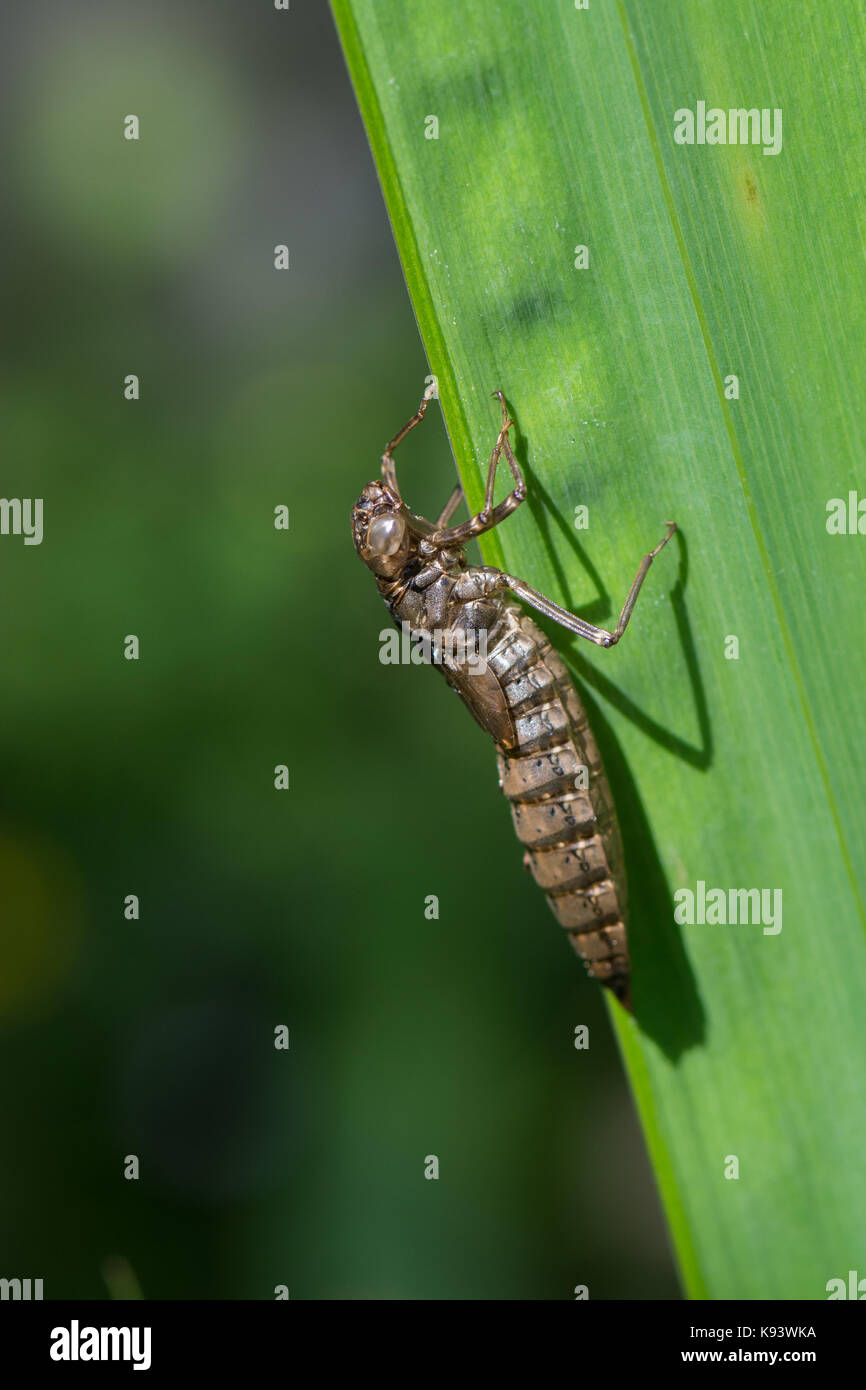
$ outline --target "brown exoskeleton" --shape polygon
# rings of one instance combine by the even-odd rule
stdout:
[[[489,462],[483,510],[462,524],[449,524],[464,494],[458,484],[435,523],[411,512],[399,495],[393,450],[423,418],[436,384],[426,391],[417,411],[389,443],[381,460],[382,480],[368,483],[352,511],[353,537],[357,552],[376,577],[378,588],[396,623],[429,640],[434,631],[459,641],[443,642],[442,672],[496,744],[501,788],[510,801],[517,835],[526,848],[524,859],[591,976],[605,985],[626,1008],[631,1009],[630,966],[625,924],[626,888],[621,841],[609,787],[586,715],[566,667],[536,623],[507,598],[510,593],[575,634],[606,648],[614,645],[624,633],[648,569],[677,528],[671,521],[661,542],[643,558],[613,632],[597,627],[564,609],[516,577],[492,567],[467,565],[463,546],[499,524],[525,500],[527,487],[508,438],[512,425],[501,390],[493,393],[500,401],[503,421]],[[493,505],[495,474],[504,455],[515,485],[503,501]],[[484,662],[466,654],[485,650]]]

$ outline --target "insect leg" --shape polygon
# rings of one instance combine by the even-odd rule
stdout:
[[[499,399],[502,412],[502,425],[489,461],[484,504],[481,512],[460,525],[445,530],[437,535],[437,540],[446,544],[460,544],[493,528],[514,511],[526,497],[526,487],[522,472],[509,442],[508,433],[514,423],[508,415],[503,393],[498,390],[492,394]],[[495,508],[493,501],[496,471],[503,452],[515,481],[515,489]]]
[[[392,455],[393,451],[412,429],[423,420],[429,402],[436,393],[436,383],[434,379],[425,391],[417,411],[388,444],[381,460],[382,475],[385,483],[395,491],[398,497],[401,495],[397,482],[394,461]]]
[[[676,530],[676,523],[668,522],[666,536],[655,548],[643,557],[614,631],[610,632],[587,622],[552,601],[518,578],[502,573],[502,579],[506,586],[521,599],[544,615],[554,620],[570,631],[600,646],[610,647],[619,641],[627,626],[645,577],[653,560],[668,542]]]
[[[516,485],[514,492],[520,492],[520,496],[516,505],[525,498],[525,483],[522,472],[514,456],[508,437],[508,431],[512,428],[514,423],[508,415],[505,399],[501,390],[496,390],[492,395],[499,398],[502,415],[502,426],[489,465],[483,514],[488,515],[492,512],[495,477],[501,449],[505,454]]]
[[[445,526],[453,515],[463,498],[463,491],[462,484],[458,483],[452,492],[441,513],[436,522],[436,529],[438,530]]]

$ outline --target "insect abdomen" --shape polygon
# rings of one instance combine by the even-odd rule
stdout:
[[[625,888],[620,837],[610,793],[598,750],[568,671],[535,622],[509,606],[507,630],[486,658],[501,684],[513,718],[516,737],[514,748],[497,748],[501,788],[510,801],[516,832],[526,848],[526,862],[591,976],[611,989],[621,1001],[630,1008],[629,961],[625,922]]]

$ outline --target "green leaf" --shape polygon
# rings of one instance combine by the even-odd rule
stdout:
[[[389,0],[335,0],[334,9],[458,465],[473,509],[483,496],[483,469],[498,426],[491,390],[502,386],[516,419],[531,498],[485,545],[485,555],[593,622],[612,625],[641,556],[675,517],[681,534],[655,561],[623,643],[601,652],[547,625],[589,695],[623,828],[628,871],[636,1017],[612,1009],[688,1293],[713,1298],[825,1298],[827,1280],[866,1267],[866,1119],[864,874],[866,830],[860,707],[866,676],[863,618],[866,536],[829,534],[827,504],[866,484],[858,447],[866,380],[866,289],[860,212],[866,159],[857,76],[866,63],[863,17],[847,6],[792,6],[789,0],[668,0],[664,5],[596,0],[580,11],[570,0]],[[760,144],[677,144],[675,112],[706,107],[782,109],[782,148],[773,155]],[[782,927],[676,924],[674,893],[708,888],[782,890]],[[588,507],[589,529],[574,528],[576,506]],[[577,246],[589,247],[589,267],[576,269]]]

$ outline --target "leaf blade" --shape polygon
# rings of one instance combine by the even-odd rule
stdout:
[[[751,354],[753,380],[767,361],[777,380],[791,323],[776,301],[762,359],[750,342],[756,307],[747,290],[761,230],[735,217],[754,217],[742,163],[680,166],[661,135],[677,83],[688,93],[710,78],[704,56],[738,71],[719,33],[737,36],[754,12],[738,0],[722,24],[717,5],[675,7],[682,63],[668,76],[669,20],[647,7],[522,5],[519,15],[490,1],[429,9],[410,0],[383,11],[362,0],[338,0],[334,7],[371,136],[415,307],[470,501],[481,496],[480,467],[496,424],[486,393],[501,383],[517,414],[533,500],[484,553],[573,609],[595,585],[594,622],[617,611],[637,559],[674,510],[686,536],[677,584],[653,570],[624,644],[602,657],[557,643],[600,696],[604,751],[623,825],[633,906],[631,925],[640,1026],[615,1018],[687,1287],[694,1297],[822,1297],[826,1280],[850,1267],[850,1230],[866,1230],[866,1204],[856,1181],[856,1155],[866,1133],[858,1026],[866,973],[857,873],[866,839],[854,760],[839,759],[856,741],[856,707],[848,697],[829,727],[817,717],[840,678],[827,640],[814,676],[807,661],[817,605],[840,581],[854,595],[863,559],[824,548],[814,597],[806,604],[803,567],[780,586],[777,574],[792,545],[804,554],[804,516],[831,476],[820,408],[808,429],[820,481],[805,489],[784,459],[805,416],[796,401],[781,428],[769,390],[737,418],[722,391],[722,355]],[[702,878],[711,885],[781,885],[786,905],[784,930],[774,938],[755,928],[694,928],[681,940],[671,926],[673,892]],[[791,54],[799,20],[782,6],[766,5],[761,18]],[[853,476],[857,394],[848,390],[829,414],[843,413],[848,476]],[[579,546],[569,520],[578,501],[608,524]],[[720,294],[702,243],[716,236],[730,277]],[[852,36],[813,16],[823,31],[827,67]],[[721,640],[736,631],[744,637],[743,662],[724,662]],[[723,1161],[732,1151],[744,1160],[741,1180],[724,1182]],[[592,272],[575,270],[571,247],[589,243]],[[818,331],[814,276],[799,298]],[[793,526],[779,524],[780,498],[798,498]],[[424,141],[424,120],[439,114],[439,141]],[[832,380],[829,349],[820,384],[826,393]],[[371,91],[379,103],[378,125],[370,126]],[[863,651],[848,664],[866,678]],[[790,93],[796,67],[778,79]],[[835,934],[815,932],[826,916]]]

